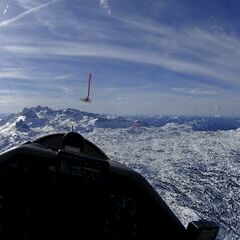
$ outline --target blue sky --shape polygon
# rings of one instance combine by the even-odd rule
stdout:
[[[240,19],[239,14],[240,4],[239,0],[203,0],[199,1],[187,0],[83,0],[0,0],[0,112],[14,112],[19,111],[26,106],[47,105],[53,108],[73,107],[83,111],[125,114],[163,114],[186,115],[240,116],[240,65]],[[93,75],[92,101],[89,105],[78,100],[86,94],[87,80],[90,71]]]

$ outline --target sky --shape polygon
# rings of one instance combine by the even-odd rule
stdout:
[[[25,107],[40,105],[48,106],[56,109],[68,107],[90,112],[110,113],[123,115],[142,114],[180,115],[231,116],[240,117],[240,17],[239,13],[240,5],[240,0],[203,0],[199,1],[191,0],[109,0],[0,0],[0,112],[5,113],[21,111]],[[89,73],[92,73],[91,103],[84,103],[79,100],[87,94],[87,82]]]

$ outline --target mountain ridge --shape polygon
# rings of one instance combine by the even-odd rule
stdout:
[[[211,117],[202,117],[170,116],[132,116],[126,117],[113,115],[85,112],[72,108],[65,108],[57,110],[54,110],[46,106],[35,106],[37,107],[24,108],[21,112],[8,115],[9,116],[3,115],[0,119],[0,127],[10,122],[13,123],[15,120],[17,129],[22,130],[32,129],[40,127],[52,126],[54,129],[57,124],[59,132],[60,131],[72,130],[72,126],[77,131],[81,131],[85,132],[91,131],[95,128],[118,128],[141,127],[162,127],[170,123],[181,125],[188,125],[195,131],[206,131],[229,130],[235,130],[240,128],[240,118]]]

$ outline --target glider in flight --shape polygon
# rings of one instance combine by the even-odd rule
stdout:
[[[86,97],[85,98],[81,98],[81,101],[88,103],[92,102],[91,101],[89,97],[90,97],[91,82],[92,75],[90,72],[88,83],[88,92]]]

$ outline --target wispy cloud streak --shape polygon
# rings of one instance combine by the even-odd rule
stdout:
[[[0,49],[12,53],[23,54],[27,56],[44,58],[52,56],[79,57],[91,57],[113,59],[138,63],[154,65],[173,71],[181,73],[211,78],[220,81],[236,84],[240,85],[239,77],[240,71],[238,67],[238,63],[240,60],[240,51],[230,44],[235,43],[235,39],[229,39],[229,46],[219,48],[215,42],[210,46],[209,43],[203,36],[201,40],[199,38],[191,48],[192,49],[185,47],[186,42],[183,40],[188,36],[180,36],[179,39],[180,45],[170,47],[169,44],[168,54],[164,53],[163,46],[157,46],[158,51],[154,51],[150,49],[143,49],[118,46],[103,44],[71,42],[45,42],[36,46],[16,45],[7,45],[0,47]],[[174,53],[179,53],[187,55],[189,51],[193,51],[196,59],[192,61],[185,57],[180,57]],[[215,36],[215,40],[219,42],[219,37]],[[204,46],[200,46],[203,41],[205,41]],[[189,42],[193,41],[193,37],[187,41],[189,41]],[[231,66],[228,66],[230,61],[232,61]],[[194,51],[194,47],[199,49]]]
[[[16,22],[21,19],[31,14],[40,10],[49,6],[58,2],[60,1],[54,0],[53,0],[51,1],[50,2],[39,5],[38,6],[25,11],[14,17],[10,19],[2,21],[1,23],[0,21],[0,27],[4,27],[15,22]]]
[[[200,95],[207,96],[213,96],[217,94],[218,92],[214,90],[205,89],[201,88],[173,88],[172,91],[178,93],[186,95],[193,95],[197,96],[195,95],[202,96]]]
[[[1,69],[0,74],[0,80],[3,79],[23,79],[25,78],[23,70],[19,68],[13,68],[11,69]]]
[[[5,15],[6,14],[9,7],[9,5],[6,5],[5,10],[4,8],[3,15]]]
[[[111,16],[111,10],[110,5],[108,0],[100,0],[100,4],[102,8],[106,10],[109,16]]]

